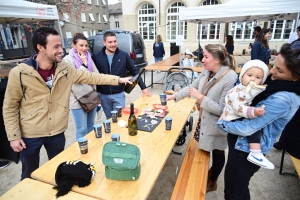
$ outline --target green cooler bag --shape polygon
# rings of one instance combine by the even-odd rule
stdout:
[[[139,148],[135,145],[129,144],[130,143],[118,142],[108,142],[104,145],[102,153],[102,161],[105,166],[105,172],[106,178],[116,180],[133,180],[133,181],[138,179],[140,175],[141,166],[140,165],[140,152]]]

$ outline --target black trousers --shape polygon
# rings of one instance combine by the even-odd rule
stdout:
[[[249,136],[248,137],[248,142],[251,143],[260,143],[261,138],[262,134],[262,130],[260,130],[258,131],[253,134]]]
[[[248,153],[241,151],[235,149],[234,147],[237,140],[238,136],[228,133],[227,139],[228,141],[228,145],[229,149],[228,158],[225,168],[225,200],[250,200],[250,194],[248,186],[251,178],[260,168],[258,165],[253,164],[247,160]]]

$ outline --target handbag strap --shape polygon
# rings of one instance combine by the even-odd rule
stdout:
[[[77,97],[73,91],[72,89],[71,91],[77,101],[79,102],[79,101]],[[96,91],[93,86],[91,86],[93,89],[93,91]]]
[[[222,73],[221,76],[219,76],[213,84],[207,89],[205,93],[204,94],[204,89],[208,82],[208,77],[206,80],[203,86],[202,90],[202,94],[205,96],[206,96],[211,88],[224,76],[227,72],[231,70],[232,69],[228,69]],[[199,118],[203,117],[202,116],[202,110],[203,110],[200,106],[199,113]]]

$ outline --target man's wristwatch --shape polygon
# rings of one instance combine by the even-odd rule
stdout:
[[[87,67],[83,62],[82,65],[83,66],[87,68]]]

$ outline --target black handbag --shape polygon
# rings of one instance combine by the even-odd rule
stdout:
[[[101,101],[96,90],[93,88],[93,91],[92,91],[87,94],[83,96],[78,99],[74,92],[72,91],[73,94],[75,98],[78,102],[84,111],[87,112],[91,111],[94,108],[101,103]]]

